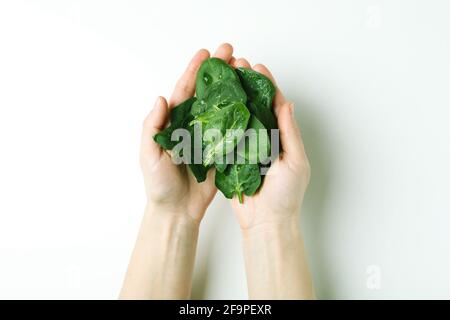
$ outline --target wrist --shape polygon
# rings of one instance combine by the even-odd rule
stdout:
[[[146,220],[150,220],[156,223],[164,225],[177,225],[182,226],[188,228],[196,228],[198,229],[201,219],[195,219],[189,213],[188,209],[170,205],[170,206],[163,205],[156,203],[148,202],[146,206],[144,215]]]
[[[290,216],[282,219],[278,219],[273,221],[261,223],[251,227],[242,229],[242,233],[244,242],[248,243],[252,243],[254,241],[269,241],[273,239],[288,239],[294,237],[300,237],[300,230],[298,218],[297,216]]]
[[[287,219],[273,223],[269,223],[261,224],[245,231],[243,235],[243,245],[249,292],[250,299],[310,299],[314,297],[311,280],[306,261],[306,255],[297,217],[294,219]]]

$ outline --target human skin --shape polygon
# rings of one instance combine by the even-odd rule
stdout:
[[[188,299],[190,295],[199,226],[207,208],[217,191],[214,185],[214,170],[209,170],[206,182],[198,183],[185,165],[178,166],[173,163],[169,154],[153,141],[153,136],[165,127],[171,108],[194,95],[196,73],[201,63],[211,55],[203,48],[194,57],[176,86],[169,103],[162,97],[158,98],[153,109],[144,122],[143,128],[140,160],[146,189],[147,203],[139,233],[120,295],[121,299]],[[281,142],[283,151],[270,169],[260,190],[253,197],[244,197],[244,205],[233,199],[232,204],[242,230],[249,297],[255,299],[308,299],[314,297],[302,239],[298,224],[298,214],[309,179],[310,169],[299,131],[292,113],[293,105],[287,102],[278,89],[274,101],[274,110],[278,118]],[[236,59],[232,56],[233,48],[228,44],[222,44],[213,55],[237,67],[251,67],[245,59]],[[267,68],[262,65],[257,65],[253,68],[274,80]]]
[[[310,166],[301,137],[300,131],[293,114],[294,105],[286,100],[278,87],[273,105],[278,122],[282,152],[268,171],[261,188],[256,194],[250,197],[245,197],[242,205],[235,196],[232,200],[232,206],[242,230],[245,263],[249,295],[250,299],[313,299],[314,295],[312,282],[308,267],[307,260],[299,225],[299,215],[305,192],[310,180]],[[267,76],[276,84],[275,79],[267,68],[261,64],[256,64],[253,69]],[[243,58],[231,62],[233,66],[251,68],[249,62]]]
[[[170,113],[170,109],[194,95],[196,73],[202,62],[211,56],[207,50],[203,49],[195,54],[184,73],[177,83],[168,104],[162,96],[158,98],[153,109],[144,121],[142,133],[140,159],[145,184],[147,199],[147,204],[139,233],[120,295],[121,299],[188,299],[190,296],[194,263],[198,236],[199,225],[205,213],[217,190],[214,184],[214,171],[210,169],[206,182],[198,183],[185,165],[178,166],[173,163],[169,154],[153,141],[153,136],[164,128]],[[232,57],[233,48],[228,44],[222,44],[216,51],[214,56],[229,62]]]

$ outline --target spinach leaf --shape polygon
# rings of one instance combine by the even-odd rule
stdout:
[[[240,79],[242,85],[244,89],[248,96],[248,100],[254,103],[259,106],[265,107],[271,109],[276,90],[271,80],[262,74],[251,69],[243,68],[239,68],[235,70]]]
[[[229,152],[234,149],[244,134],[246,128],[250,117],[250,113],[244,104],[237,102],[229,106],[223,108],[217,111],[209,111],[204,113],[202,118],[203,122],[203,164],[206,166],[213,164],[217,158],[222,157]],[[215,115],[210,116],[210,112]],[[194,121],[198,121],[197,117]],[[208,135],[213,134],[212,137]],[[218,136],[214,135],[215,132]]]
[[[236,193],[241,204],[243,201],[243,194],[250,196],[256,192],[261,183],[261,179],[259,167],[257,164],[234,164],[228,166],[225,172],[216,172],[215,181],[216,186],[226,197],[231,199]]]
[[[261,163],[270,156],[270,141],[269,136],[267,130],[263,124],[258,120],[256,116],[251,115],[249,122],[249,124],[244,137],[242,138],[237,147],[237,154],[245,159],[247,163]],[[264,156],[264,158],[260,157]]]
[[[239,81],[235,80],[231,80],[227,81],[218,81],[207,87],[203,98],[194,103],[190,112],[195,116],[199,114],[213,109],[217,110],[221,108],[229,105],[235,102],[241,102],[245,104],[247,100],[246,94],[241,85]]]
[[[216,160],[215,165],[216,170],[220,172],[224,172],[226,169],[228,165],[228,163],[226,161],[226,157],[223,157],[223,159],[220,164]]]
[[[154,136],[154,140],[165,150],[172,150],[179,141],[172,141],[171,137],[173,132],[177,129],[182,128],[188,129],[190,133],[191,137],[191,142],[193,142],[193,128],[188,126],[189,122],[192,121],[193,117],[190,111],[192,106],[196,102],[196,98],[190,98],[172,109],[170,117],[170,125],[162,131],[158,133]],[[191,143],[191,157],[189,165],[190,169],[199,183],[205,181],[208,169],[201,164],[195,164],[193,160],[194,150],[194,143]]]
[[[199,115],[200,114],[205,112],[208,108],[205,101],[202,99],[198,99],[198,100],[194,102],[191,109],[191,113],[194,117]]]
[[[251,114],[257,117],[265,127],[269,130],[278,128],[278,126],[276,118],[272,110],[262,106],[258,105],[253,102],[249,102],[248,101],[247,106]]]
[[[205,125],[206,124],[210,122],[216,117],[217,117],[217,111],[219,110],[213,109],[209,110],[208,110],[196,115],[189,123],[189,126],[193,126],[197,124]]]
[[[268,130],[277,128],[277,121],[272,109],[272,104],[275,93],[275,88],[270,79],[259,73],[250,69],[240,68],[235,70],[221,59],[211,58],[204,61],[197,72],[196,83],[196,98],[189,99],[173,109],[170,116],[170,124],[166,129],[155,135],[154,140],[166,150],[171,150],[180,142],[170,140],[175,129],[181,128],[188,129],[191,139],[191,148],[180,150],[191,153],[183,158],[189,160],[189,167],[198,182],[205,181],[208,171],[214,166],[216,170],[215,184],[224,194],[227,198],[231,198],[236,194],[242,204],[244,194],[250,197],[257,191],[263,180],[260,168],[270,166],[270,163],[264,165],[266,159],[261,159],[260,153],[269,156],[271,147]],[[251,149],[247,136],[256,134],[257,147]],[[201,137],[195,137],[194,133],[196,125],[201,125],[202,131]],[[195,163],[194,154],[202,155],[202,163]],[[244,134],[246,128],[258,131]],[[240,158],[246,159],[244,164],[235,162]],[[201,139],[201,143],[194,143],[196,138]]]
[[[194,143],[194,139],[196,138],[194,132],[194,127],[189,125],[188,130],[189,131],[191,138],[191,151],[189,159],[189,167],[196,179],[198,183],[205,181],[207,176],[207,172],[209,168],[202,165],[204,164],[200,163],[195,163],[194,155],[197,151],[201,154],[202,150],[201,145],[200,143],[199,151],[197,146],[198,145]]]
[[[190,163],[189,166],[189,167],[191,171],[195,177],[198,183],[200,183],[206,180],[208,170],[210,169],[206,167],[205,167],[201,164]]]
[[[233,68],[224,61],[218,58],[209,58],[203,62],[199,69],[197,73],[196,80],[196,94],[198,99],[203,99],[206,93],[206,89],[214,83],[220,81],[223,83],[233,80],[239,81],[239,78]]]
[[[256,116],[264,125],[268,130],[278,128],[276,119],[272,109],[272,105],[276,90],[270,79],[260,73],[250,69],[244,68],[238,68],[236,71],[241,81],[242,86],[247,94],[248,98],[247,106],[252,114]]]
[[[153,138],[163,149],[167,150],[171,150],[179,141],[172,141],[171,137],[173,132],[177,129],[182,128],[186,128],[188,124],[193,118],[190,112],[193,104],[196,100],[195,96],[183,102],[179,105],[173,108],[170,115],[170,125],[166,128],[160,132],[156,134]]]

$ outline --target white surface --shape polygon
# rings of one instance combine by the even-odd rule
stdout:
[[[227,1],[223,2],[151,1],[17,1],[0,1],[0,298],[117,298],[144,207],[144,194],[138,163],[138,147],[142,120],[150,109],[157,95],[169,95],[174,84],[192,54],[201,46],[212,50],[223,41],[234,43],[236,57],[245,56],[253,63],[263,62],[271,68],[286,96],[296,102],[297,113],[312,166],[312,182],[305,201],[302,222],[318,296],[322,298],[450,298],[449,168],[450,110],[450,1]],[[206,217],[201,232],[194,294],[196,298],[247,298],[239,230],[228,203],[218,194]]]

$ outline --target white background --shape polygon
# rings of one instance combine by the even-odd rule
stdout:
[[[263,62],[271,68],[286,96],[297,104],[296,111],[312,166],[312,181],[304,203],[302,223],[318,298],[450,298],[450,168],[450,95],[450,1],[381,1],[375,0],[315,1],[57,1],[1,0],[0,5],[0,298],[117,298],[146,200],[138,164],[138,149],[142,121],[158,95],[169,95],[176,80],[195,51],[203,46],[212,50],[223,41],[234,44],[236,57],[245,56],[252,63]],[[202,225],[193,294],[195,298],[247,298],[239,229],[227,201],[219,193],[210,208]]]

